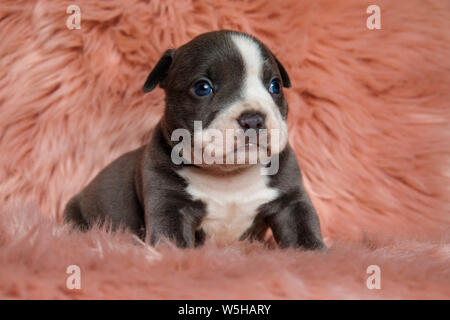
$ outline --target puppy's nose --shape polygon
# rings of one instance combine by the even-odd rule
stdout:
[[[244,131],[251,129],[257,130],[266,128],[264,123],[265,119],[264,115],[258,112],[246,112],[242,114],[241,114],[237,120],[239,124]]]

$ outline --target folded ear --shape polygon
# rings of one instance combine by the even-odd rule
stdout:
[[[175,51],[174,49],[168,49],[162,56],[147,78],[144,85],[142,89],[145,93],[152,91],[155,87],[166,79]]]
[[[291,86],[291,82],[287,72],[284,67],[278,59],[274,56],[274,58],[277,64],[278,68],[280,72],[281,78],[282,76],[283,87],[290,88]]]

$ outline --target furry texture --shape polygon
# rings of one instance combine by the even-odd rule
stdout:
[[[450,298],[449,258],[450,188],[450,7],[449,1],[377,1],[381,9],[382,30],[369,31],[366,27],[368,2],[360,1],[244,1],[240,2],[192,1],[77,1],[82,13],[81,30],[68,30],[65,25],[67,7],[72,1],[27,1],[5,0],[0,4],[0,204],[0,296],[7,298],[441,298]],[[70,234],[60,225],[62,210],[67,200],[89,182],[99,170],[119,155],[146,142],[161,114],[164,103],[161,89],[144,96],[141,88],[150,69],[166,49],[179,46],[199,33],[224,28],[253,33],[270,47],[289,71],[294,87],[288,90],[290,140],[298,155],[307,189],[319,213],[324,236],[331,248],[327,254],[270,250],[259,244],[237,244],[223,249],[208,244],[202,249],[182,251],[172,248],[161,248],[158,260],[152,250],[133,241],[129,235],[109,235],[99,230],[84,234]],[[70,292],[65,289],[65,269],[70,264],[79,264],[85,276],[81,292]],[[372,264],[381,265],[383,290],[371,291],[365,287],[366,267]]]
[[[327,253],[303,252],[292,250],[269,249],[261,244],[238,243],[230,246],[217,247],[208,242],[202,249],[181,250],[171,246],[159,247],[157,251],[139,242],[128,234],[110,234],[98,229],[85,234],[69,233],[68,228],[56,224],[54,220],[39,215],[31,208],[21,208],[20,215],[12,208],[3,213],[0,223],[1,236],[0,241],[0,298],[17,299],[197,299],[415,299],[448,299],[450,295],[450,244],[446,241],[392,240],[378,243],[366,241],[362,243],[335,243]],[[81,267],[81,290],[66,289],[67,267],[74,264]],[[381,269],[381,290],[370,290],[366,288],[367,268],[371,265],[378,265]]]

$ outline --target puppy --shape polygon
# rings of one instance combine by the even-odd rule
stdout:
[[[269,227],[278,245],[283,248],[325,249],[321,235],[318,217],[302,185],[301,174],[295,154],[288,143],[286,119],[289,109],[281,88],[292,86],[288,74],[283,66],[265,45],[253,37],[243,33],[225,30],[202,34],[176,50],[167,50],[148,76],[143,88],[144,92],[152,91],[158,84],[166,93],[166,107],[162,118],[154,130],[150,143],[120,157],[100,172],[87,187],[69,201],[64,214],[66,221],[86,231],[94,224],[108,222],[113,230],[121,226],[129,229],[153,245],[164,239],[169,239],[181,247],[194,247],[203,243],[207,237],[226,243],[241,240],[262,240]],[[213,156],[216,162],[196,161],[194,156],[213,147]],[[180,130],[189,134],[192,140],[184,137],[181,144],[173,135]],[[219,139],[210,139],[221,135],[228,137],[222,145],[218,146]],[[272,139],[268,142],[261,139],[263,130]],[[229,130],[236,130],[236,134],[230,138],[225,134]],[[255,140],[246,135],[250,131],[257,134]],[[175,147],[187,147],[174,153]],[[254,150],[265,146],[263,153]],[[242,160],[238,164],[235,155]],[[269,173],[271,166],[276,168]]]

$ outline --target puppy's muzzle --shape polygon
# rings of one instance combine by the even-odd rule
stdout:
[[[262,145],[267,146],[267,142],[265,140],[262,144],[259,137],[263,130],[267,129],[265,122],[265,114],[260,112],[252,111],[245,111],[236,119],[240,127],[243,131],[244,135],[240,137],[237,148],[239,149],[239,146],[243,146],[247,147],[251,145],[261,146]]]

